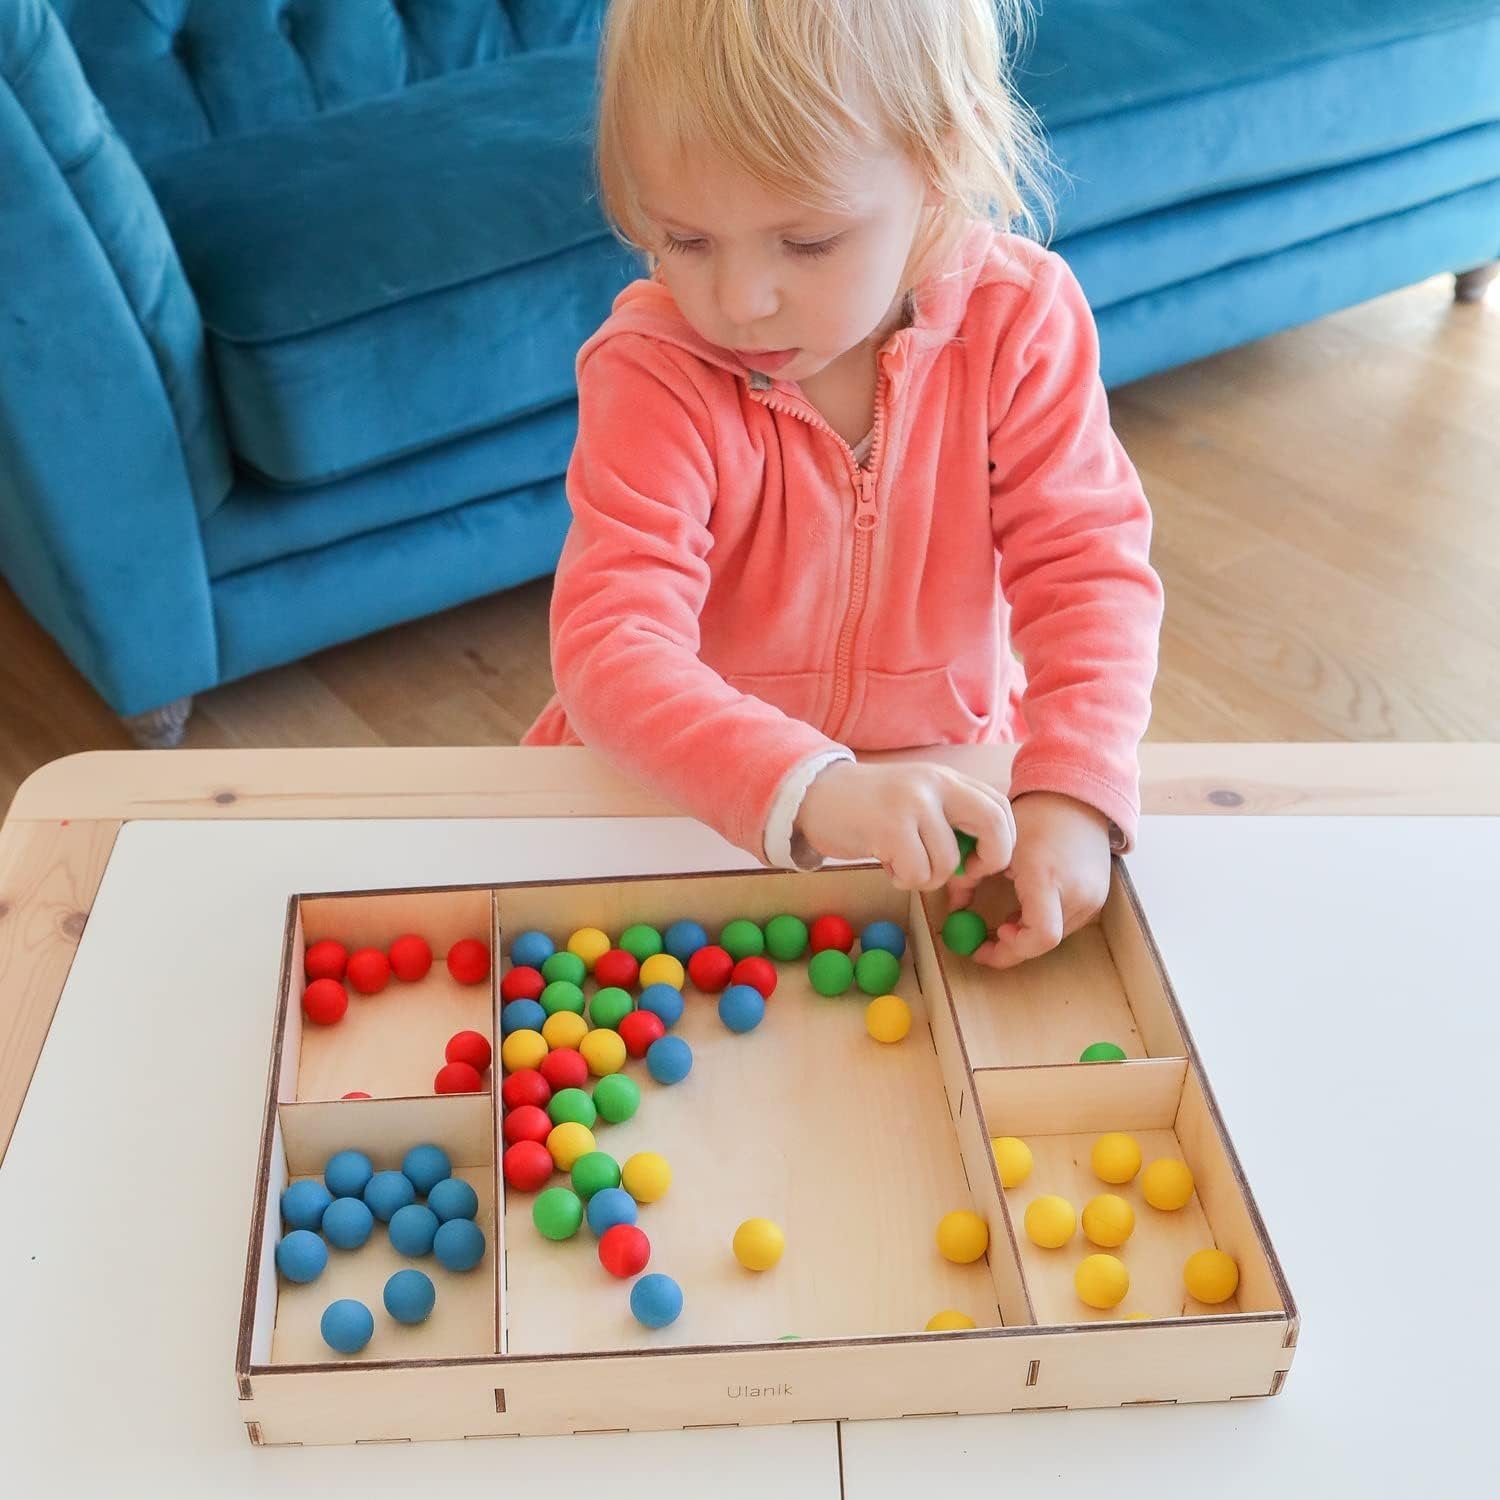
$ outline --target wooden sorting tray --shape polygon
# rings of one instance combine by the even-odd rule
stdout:
[[[1122,863],[1102,919],[1053,953],[1006,974],[988,970],[942,947],[943,898],[899,894],[877,867],[847,867],[806,876],[768,872],[301,896],[290,903],[236,1364],[242,1418],[257,1443],[475,1437],[1226,1399],[1276,1394],[1291,1362],[1298,1317]],[[640,1211],[656,1270],[684,1288],[684,1314],[666,1330],[646,1330],[629,1315],[628,1285],[601,1270],[588,1229],[561,1246],[542,1239],[530,1221],[531,1199],[501,1181],[499,1096],[430,1094],[447,1036],[466,1027],[498,1040],[498,962],[485,986],[453,984],[441,957],[458,937],[484,937],[499,956],[517,932],[537,927],[561,945],[574,929],[697,919],[712,935],[736,916],[763,922],[779,912],[898,922],[909,936],[899,991],[914,1011],[912,1033],[899,1045],[876,1044],[863,1027],[864,996],[826,999],[811,990],[804,963],[784,963],[763,1024],[741,1037],[721,1026],[714,1002],[691,989],[677,1030],[694,1048],[695,1068],[683,1084],[661,1088],[632,1060],[644,1098],[632,1121],[597,1128],[598,1146],[618,1158],[654,1149],[673,1165],[672,1192]],[[378,1224],[371,1241],[304,1287],[281,1283],[274,1268],[281,1190],[348,1145],[391,1167],[422,1141],[439,1143],[478,1191],[488,1253],[475,1271],[455,1276],[424,1260],[439,1295],[434,1315],[417,1329],[396,1326],[380,1307],[383,1279],[402,1264]],[[1083,1203],[1107,1190],[1133,1201],[1138,1228],[1118,1254],[1131,1270],[1131,1295],[1109,1314],[1085,1307],[1072,1288],[1073,1269],[1091,1245],[1040,1251],[1019,1230],[1026,1202],[1046,1191]],[[302,1026],[304,946],[323,937],[383,947],[406,930],[428,936],[437,957],[428,979],[359,998],[336,1027]],[[1195,1173],[1196,1197],[1175,1215],[1149,1209],[1134,1186],[1107,1188],[1088,1169],[1091,1143],[1105,1129],[1134,1133],[1147,1156],[1182,1155]],[[1187,1300],[1180,1271],[1188,1253],[1215,1244],[1235,1257],[1242,1277],[1235,1299],[1211,1308]],[[320,1311],[337,1296],[359,1296],[376,1315],[376,1336],[358,1357],[332,1356],[317,1334]],[[749,1216],[771,1217],[787,1232],[783,1262],[760,1276],[741,1269],[728,1248],[735,1226]],[[937,1221],[954,1208],[973,1208],[990,1226],[989,1254],[970,1266],[951,1265],[935,1249]],[[988,1140],[1022,1135],[1036,1156],[1031,1178],[1012,1192],[1001,1190]],[[951,1307],[975,1319],[974,1330],[926,1333],[927,1319]],[[1015,904],[1007,883],[993,880],[979,906],[994,921]],[[1115,1040],[1130,1061],[1080,1065],[1082,1047]]]

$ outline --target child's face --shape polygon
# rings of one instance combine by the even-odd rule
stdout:
[[[642,207],[658,232],[651,249],[658,255],[661,276],[690,325],[707,341],[736,353],[748,367],[785,380],[807,380],[883,329],[907,287],[908,268],[927,197],[921,173],[904,154],[871,152],[856,165],[848,208],[817,210],[766,187],[721,158],[705,152],[686,161],[647,149],[636,162]]]

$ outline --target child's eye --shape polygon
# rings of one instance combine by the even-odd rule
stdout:
[[[812,258],[825,256],[833,252],[844,237],[841,233],[821,240],[809,242],[785,241],[786,248],[796,255]]]
[[[701,250],[705,242],[700,238],[681,238],[667,233],[664,238],[663,248],[670,253],[687,253]]]

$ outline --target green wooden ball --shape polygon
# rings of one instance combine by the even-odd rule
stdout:
[[[772,918],[765,926],[766,949],[772,958],[783,962],[800,960],[805,953],[809,940],[809,931],[805,922],[791,914],[783,914]]]
[[[1083,1063],[1126,1060],[1126,1054],[1122,1048],[1111,1042],[1096,1042],[1086,1047],[1081,1054],[1079,1060]]]
[[[578,1088],[565,1088],[554,1094],[547,1104],[547,1113],[554,1126],[569,1122],[579,1123],[591,1129],[597,1122],[598,1112],[593,1100],[587,1092]]]
[[[545,987],[540,998],[540,1002],[545,1013],[550,1016],[561,1011],[567,1011],[582,1015],[584,1011],[584,994],[578,984],[567,980],[556,980]]]
[[[989,936],[985,921],[980,914],[970,908],[951,912],[945,921],[942,930],[944,943],[951,951],[965,956],[972,955]]]
[[[564,1187],[551,1187],[540,1193],[533,1204],[533,1221],[539,1232],[549,1240],[564,1241],[576,1234],[583,1220],[585,1206],[576,1193]]]
[[[629,992],[622,988],[610,986],[599,989],[589,1002],[589,1018],[595,1027],[611,1029],[617,1029],[620,1023],[635,1007],[635,1002]],[[544,1009],[546,1001],[544,991],[543,1000]]]
[[[648,924],[634,924],[626,929],[620,936],[619,947],[636,958],[638,963],[643,963],[646,959],[664,951],[663,937],[659,930]]]
[[[977,839],[974,835],[960,830],[954,829],[960,853],[960,858],[955,871],[957,875],[965,875],[968,858],[977,848]]]
[[[545,960],[542,966],[542,977],[549,983],[564,981],[581,987],[587,974],[587,968],[582,958],[564,948],[555,952]]]
[[[593,1101],[601,1118],[612,1124],[622,1123],[634,1116],[639,1107],[641,1097],[639,1087],[632,1078],[621,1072],[600,1079],[593,1092]]]
[[[838,949],[826,949],[813,956],[808,969],[810,981],[819,994],[828,997],[842,996],[847,993],[854,981],[854,965],[847,954]]]
[[[571,1178],[573,1190],[585,1203],[598,1191],[619,1186],[621,1179],[621,1168],[614,1157],[605,1152],[596,1150],[585,1154],[578,1159],[573,1168]]]
[[[882,949],[871,949],[861,953],[854,969],[855,982],[863,993],[873,997],[883,996],[892,992],[899,980],[901,971],[901,962],[896,956]]]
[[[719,945],[737,961],[750,956],[759,956],[765,952],[765,935],[757,924],[747,919],[738,919],[727,924],[720,933]]]

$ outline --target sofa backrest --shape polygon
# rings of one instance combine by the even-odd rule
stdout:
[[[51,0],[73,41],[91,86],[139,160],[217,138],[248,133],[397,90],[432,77],[529,50],[596,42],[606,0]]]

